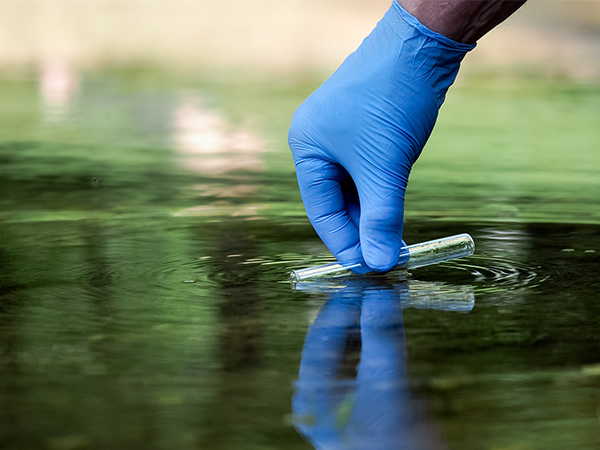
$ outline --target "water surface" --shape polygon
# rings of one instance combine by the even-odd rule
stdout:
[[[600,445],[600,302],[600,186],[597,175],[600,164],[600,91],[597,87],[560,84],[476,85],[455,89],[443,109],[437,129],[413,172],[407,200],[405,239],[409,244],[468,231],[475,239],[478,252],[471,258],[413,271],[408,279],[393,274],[385,278],[314,283],[293,290],[287,281],[289,269],[332,260],[304,217],[285,140],[290,114],[319,81],[244,82],[178,78],[156,72],[66,73],[62,84],[52,84],[44,73],[0,82],[4,104],[0,110],[0,446],[9,449],[163,448],[212,449],[404,448],[413,449],[597,449]]]

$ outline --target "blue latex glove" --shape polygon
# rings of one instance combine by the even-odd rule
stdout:
[[[475,46],[458,43],[428,29],[395,1],[374,30],[354,53],[349,56],[335,73],[296,110],[289,133],[289,144],[294,158],[300,190],[309,219],[325,244],[341,264],[366,263],[374,271],[388,271],[398,264],[402,242],[405,191],[410,171],[432,131],[447,90],[454,80],[464,55]]]

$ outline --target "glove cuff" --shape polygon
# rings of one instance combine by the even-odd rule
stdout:
[[[416,29],[421,33],[437,41],[442,45],[448,47],[449,51],[450,49],[461,51],[465,53],[476,47],[476,44],[467,44],[458,42],[430,29],[424,25],[414,16],[407,11],[397,0],[393,0],[391,10],[396,10],[401,19],[407,24]]]

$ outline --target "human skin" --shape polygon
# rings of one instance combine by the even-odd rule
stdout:
[[[458,42],[472,44],[507,18],[524,4],[527,0],[397,0],[401,5],[424,25],[430,29]]]

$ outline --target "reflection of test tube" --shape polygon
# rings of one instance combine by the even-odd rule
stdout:
[[[408,246],[402,249],[401,254],[401,259],[408,251],[409,257],[407,262],[403,264],[399,264],[396,268],[411,269],[439,263],[453,259],[469,256],[474,253],[475,245],[472,237],[467,233],[448,237],[425,242]],[[308,268],[293,270],[290,274],[290,282],[295,283],[310,279],[338,277],[349,275],[353,269],[361,268],[361,263],[344,266],[338,263],[332,263]]]

